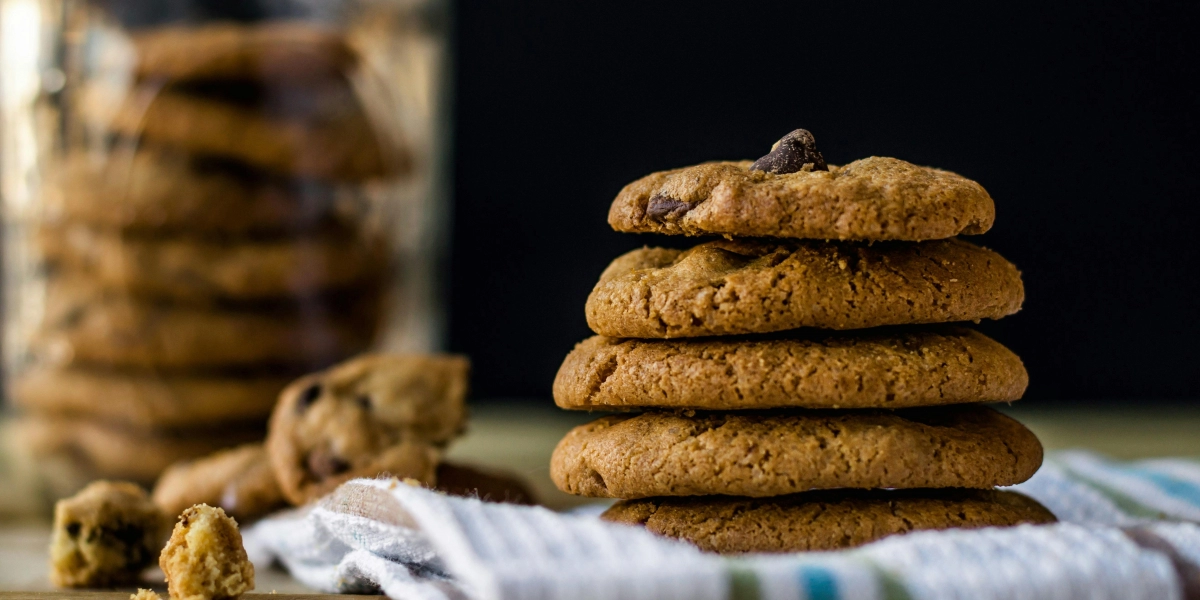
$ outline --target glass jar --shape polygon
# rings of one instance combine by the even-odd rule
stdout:
[[[94,477],[119,478],[149,483],[171,462],[261,437],[278,391],[293,378],[370,349],[433,350],[441,335],[435,273],[444,241],[445,4],[434,0],[375,0],[324,2],[1,0],[0,10],[0,94],[2,98],[3,292],[3,357],[9,436],[30,452],[52,495],[67,494]]]

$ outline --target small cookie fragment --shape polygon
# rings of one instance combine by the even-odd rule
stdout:
[[[73,497],[59,501],[55,508],[55,519],[50,550],[52,583],[62,587],[103,587],[135,582],[144,569],[153,564],[154,556],[160,548],[166,524],[164,516],[141,488],[131,483],[104,481],[96,481]]]
[[[152,589],[138,588],[137,592],[131,595],[130,600],[163,600],[159,594]]]
[[[449,355],[366,355],[300,379],[284,390],[272,416],[266,447],[281,489],[290,502],[299,505],[325,494],[343,482],[356,477],[373,477],[382,474],[433,482],[441,447],[458,435],[464,425],[469,362],[465,357]]]
[[[153,500],[167,514],[179,514],[188,507],[198,504],[205,504],[221,507],[230,515],[245,523],[287,505],[276,480],[263,444],[247,444],[236,448],[221,451],[199,459],[179,462],[167,469],[158,480],[153,492]]]
[[[159,564],[164,572],[172,600],[225,600],[237,598],[254,587],[254,568],[247,556],[236,521],[221,509],[201,504],[191,507],[183,512],[159,558]]]
[[[887,536],[915,531],[1050,523],[1056,521],[1055,516],[1033,499],[1011,491],[957,489],[917,490],[845,490],[805,492],[793,495],[758,499],[730,497],[654,498],[618,502],[601,515],[604,520],[644,526],[654,534],[685,540],[708,552],[727,553],[821,551],[859,546]]]

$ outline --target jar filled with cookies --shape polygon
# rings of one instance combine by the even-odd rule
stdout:
[[[28,452],[48,497],[67,495],[96,477],[151,483],[172,462],[260,438],[281,390],[296,378],[370,349],[431,350],[438,345],[440,322],[436,272],[444,240],[444,177],[446,6],[437,0],[120,2],[91,0],[5,0],[0,3],[0,72],[2,96],[3,292],[4,434],[9,446]]]

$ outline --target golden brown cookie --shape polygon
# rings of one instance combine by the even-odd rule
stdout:
[[[356,55],[346,42],[341,32],[302,21],[272,21],[263,23],[247,24],[227,22],[159,27],[137,33],[133,37],[137,55],[136,75],[142,78],[153,77],[174,80],[211,80],[262,79],[276,81],[321,81],[342,76],[356,65]]]
[[[319,235],[295,238],[237,239],[129,235],[77,225],[45,226],[39,233],[39,244],[48,263],[77,278],[85,277],[106,288],[139,295],[194,302],[213,301],[261,301],[313,296],[333,291],[375,285],[386,275],[387,259],[381,241],[371,237],[357,238],[346,230],[330,231]]]
[[[38,368],[15,377],[10,397],[14,406],[41,413],[66,417],[81,417],[138,428],[172,428],[264,420],[269,416],[280,391],[291,381],[289,377],[270,375],[258,376],[194,375],[79,368]]]
[[[255,587],[255,574],[253,565],[248,559],[236,521],[225,514],[222,509],[200,504],[183,512],[159,558],[159,565],[165,574],[171,600],[234,600]]]
[[[309,369],[324,366],[367,348],[374,336],[377,324],[351,308],[320,305],[252,309],[206,308],[152,304],[116,294],[101,293],[77,279],[52,280],[47,295],[43,325],[36,346],[41,356],[52,365],[172,369],[262,368]]]
[[[806,327],[844,330],[890,325],[996,319],[1018,312],[1025,296],[1018,269],[994,252],[957,239],[918,243],[892,242],[871,245],[845,242],[725,240],[708,242],[684,251],[648,247],[619,256],[604,272],[586,302],[588,324],[598,334],[613,337],[664,338],[763,333]]]
[[[90,113],[88,119],[124,137],[193,153],[232,159],[265,171],[288,176],[341,181],[358,181],[397,175],[409,169],[409,156],[397,140],[400,134],[386,129],[387,121],[371,122],[350,86],[340,82],[317,87],[299,88],[268,86],[254,92],[252,102],[243,101],[241,90],[231,96],[196,92],[172,86],[145,85],[134,90],[112,116]]]
[[[436,489],[450,495],[475,498],[485,501],[529,505],[537,504],[534,496],[527,483],[516,474],[454,463],[444,462],[438,465],[436,472]]]
[[[979,183],[947,171],[917,166],[895,158],[871,157],[827,169],[777,173],[751,169],[752,161],[708,163],[652,174],[626,186],[614,200],[607,220],[616,231],[695,235],[796,238],[827,240],[899,240],[918,241],[948,238],[956,235],[985,233],[992,225],[995,214],[993,200]]]
[[[131,149],[119,146],[101,159],[81,153],[68,156],[63,167],[58,193],[46,194],[46,209],[49,217],[114,230],[142,232],[178,231],[229,234],[283,234],[313,231],[331,217],[337,203],[335,190],[330,186],[311,181],[289,180],[260,174],[227,162],[200,159],[166,149],[146,147]]]
[[[50,579],[58,587],[105,587],[136,582],[142,571],[151,566],[161,547],[169,522],[141,488],[131,483],[96,481],[71,498],[60,500],[55,507],[54,527],[50,547]]]
[[[657,496],[729,495],[759,497],[783,495],[814,489],[845,488],[988,488],[1019,483],[1031,477],[1042,462],[1042,448],[1036,437],[1018,422],[989,408],[967,405],[893,411],[799,411],[724,413],[651,413],[609,416],[573,429],[560,442],[552,455],[551,476],[559,489],[576,495],[630,499]]]
[[[862,545],[888,536],[916,531],[1052,523],[1056,517],[1038,503],[1020,493],[997,490],[945,489],[941,490],[840,490],[808,492],[785,496],[758,499],[723,496],[675,498],[653,498],[618,502],[601,515],[604,520],[643,526],[655,534],[687,541],[706,551],[726,554],[741,553],[776,553],[833,550]]]
[[[432,483],[440,453],[438,449],[459,434],[464,425],[469,363],[465,357],[450,355],[366,355],[300,379],[284,390],[271,418],[266,446],[279,484],[288,500],[298,505],[326,494],[348,479],[386,474]]]
[[[57,418],[27,413],[18,419],[14,429],[16,437],[40,460],[67,459],[76,471],[95,477],[123,479],[151,484],[163,470],[177,461],[206,455],[225,447],[261,439],[263,434],[261,426],[158,430],[149,432],[114,427],[88,420]]]
[[[189,507],[198,504],[205,504],[222,508],[230,515],[245,523],[287,505],[277,483],[268,457],[261,443],[253,443],[222,451],[197,459],[182,461],[171,465],[160,477],[153,490],[153,500],[166,514],[177,515]]]
[[[1021,398],[1029,379],[1021,360],[1005,347],[975,330],[953,326],[928,326],[919,328],[889,328],[850,332],[790,332],[784,336],[661,340],[620,339],[597,336],[579,343],[562,364],[552,388],[557,405],[565,409],[620,410],[648,407],[724,410],[790,407],[815,408],[895,408],[978,402],[1012,401]]]

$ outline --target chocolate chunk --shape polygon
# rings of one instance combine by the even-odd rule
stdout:
[[[349,470],[351,465],[347,462],[329,450],[314,450],[309,455],[307,460],[309,472],[316,476],[319,479],[325,479],[345,472]]]
[[[660,193],[657,193],[650,197],[647,207],[647,215],[652,219],[660,221],[674,221],[680,218],[693,208],[693,205]]]
[[[322,392],[322,388],[320,384],[314,384],[305,389],[298,399],[296,410],[298,413],[302,413],[319,399]]]
[[[793,173],[803,170],[806,164],[812,164],[811,170],[829,170],[822,155],[816,148],[814,136],[808,131],[804,129],[796,129],[785,136],[774,145],[771,152],[755,161],[750,170],[764,171],[778,174]]]

